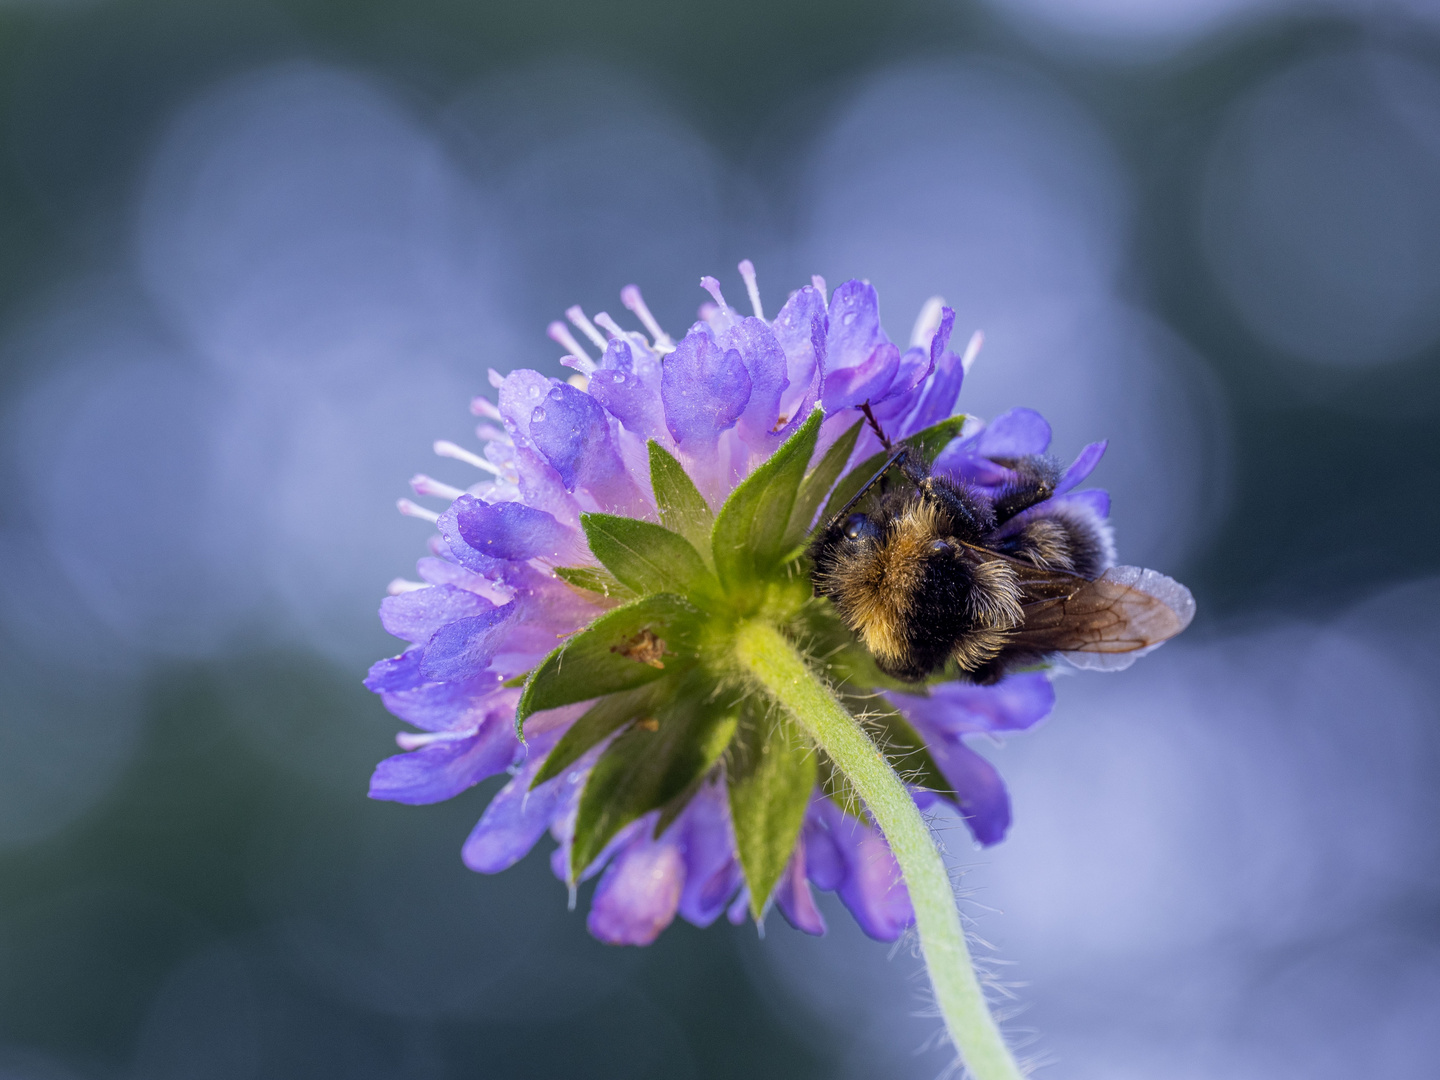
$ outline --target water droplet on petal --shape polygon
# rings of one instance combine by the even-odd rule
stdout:
[[[546,418],[546,413],[544,407],[536,407],[533,412],[531,419],[532,423],[543,423]]]
[[[842,318],[843,324],[847,326],[853,324],[856,318],[856,313],[852,311],[845,313]]]

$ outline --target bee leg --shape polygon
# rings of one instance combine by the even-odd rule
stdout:
[[[1003,523],[1022,511],[1052,497],[1061,476],[1061,467],[1055,459],[1041,455],[1031,455],[1026,457],[1000,462],[1016,473],[1016,479],[1007,484],[994,498],[993,503],[996,523]]]
[[[995,525],[994,515],[987,501],[968,487],[945,476],[928,475],[919,481],[917,486],[945,510],[949,518],[949,534],[964,542],[977,544]]]

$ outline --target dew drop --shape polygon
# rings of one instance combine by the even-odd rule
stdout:
[[[536,407],[533,412],[531,419],[532,423],[543,423],[546,419],[546,413],[544,407]]]

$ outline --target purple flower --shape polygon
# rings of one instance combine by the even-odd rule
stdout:
[[[811,750],[745,712],[695,628],[763,595],[844,634],[827,604],[811,599],[804,574],[780,574],[768,593],[752,586],[762,559],[789,560],[831,485],[881,447],[861,408],[895,441],[949,421],[979,338],[961,355],[951,350],[954,311],[932,302],[903,351],[882,329],[875,289],[863,281],[847,281],[828,296],[822,278],[791,294],[772,320],[764,317],[752,266],[740,264],[754,313],[732,310],[714,279],[701,282],[713,299],[678,343],[663,331],[633,285],[621,293],[645,333],[572,309],[549,329],[574,373],[566,382],[525,369],[489,376],[497,397],[475,399],[480,451],[437,442],[436,452],[479,469],[480,479],[463,490],[422,475],[411,482],[418,496],[448,500],[443,512],[401,499],[401,510],[437,527],[416,581],[397,580],[381,606],[382,623],[409,647],[372,668],[366,683],[396,716],[421,730],[397,736],[402,752],[376,767],[370,796],[408,803],[434,803],[504,771],[510,775],[464,844],[462,858],[475,871],[496,874],[522,859],[547,831],[557,843],[551,865],[573,885],[596,878],[587,921],[592,934],[608,943],[649,944],[677,915],[698,926],[776,906],[793,925],[815,935],[826,929],[811,888],[836,892],[869,936],[894,941],[914,919],[909,898],[885,839],[864,812],[825,794]],[[932,767],[916,801],[951,803],[982,846],[1002,840],[1012,816],[999,773],[967,742],[1024,731],[1048,715],[1054,699],[1046,673],[1032,670],[988,687],[952,682],[904,692],[880,682]],[[993,496],[1015,482],[1018,461],[1046,453],[1051,431],[1039,414],[1018,408],[959,437],[956,422],[933,467]],[[739,533],[754,552],[723,547],[730,496],[794,438],[841,458],[802,512],[793,472],[788,503],[764,503]],[[1108,538],[1108,496],[1077,489],[1105,449],[1099,442],[1085,449],[1036,511],[1083,516]],[[788,769],[748,788],[746,768]],[[757,736],[779,740],[747,759],[741,745]]]

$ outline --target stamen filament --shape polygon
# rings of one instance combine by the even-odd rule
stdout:
[[[710,294],[714,301],[721,311],[731,310],[724,297],[717,279],[711,276],[707,275],[701,278],[701,287]]]
[[[646,304],[638,286],[631,284],[622,289],[620,295],[624,306],[636,315],[652,337],[655,351],[669,352],[674,350],[674,340],[662,329]]]
[[[990,1013],[972,963],[949,876],[928,825],[890,762],[778,629],[760,620],[742,623],[736,637],[736,658],[752,678],[813,737],[855,789],[885,836],[897,860],[915,912],[916,929],[936,999],[952,1041],[974,1080],[1021,1080],[1022,1075]]]
[[[392,596],[424,589],[429,587],[426,583],[413,581],[408,579],[397,577],[391,581],[387,587],[387,594]]]
[[[984,333],[978,329],[972,335],[961,358],[963,373],[968,374],[984,342]]]
[[[603,353],[606,346],[606,341],[577,304],[565,310],[566,317]]]
[[[485,418],[497,422],[503,422],[503,417],[499,410],[497,405],[486,398],[477,396],[471,399],[470,410],[473,415]]]
[[[433,445],[433,451],[437,456],[459,460],[488,472],[498,477],[504,477],[504,470],[494,463],[474,453],[447,440],[437,440]]]
[[[812,286],[819,292],[823,300],[828,304],[827,285],[826,281],[821,275],[812,275],[811,282]]]
[[[738,263],[738,269],[745,283],[755,317],[763,320],[764,316],[758,286],[756,273],[753,263],[748,258]]]
[[[444,498],[452,501],[458,498],[466,492],[422,473],[414,475],[410,480],[410,484],[416,495]]]
[[[944,297],[934,296],[925,301],[914,325],[910,341],[910,347],[928,348],[942,321],[942,312],[945,305]]]
[[[587,352],[583,349],[565,324],[557,320],[551,322],[547,328],[547,336],[563,347],[572,355],[592,362]]]
[[[400,513],[406,516],[414,517],[434,523],[439,521],[440,514],[419,505],[407,498],[397,499],[397,507]]]

